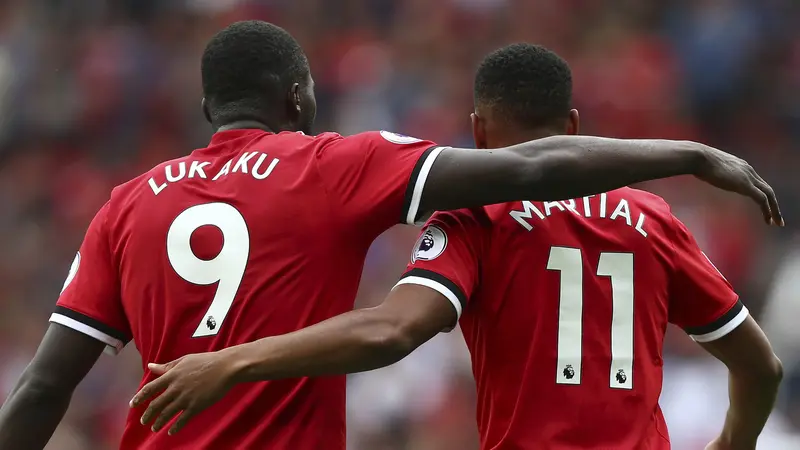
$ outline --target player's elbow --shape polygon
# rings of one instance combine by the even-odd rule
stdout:
[[[407,332],[395,324],[386,326],[382,333],[378,334],[376,338],[376,349],[382,353],[389,360],[396,362],[402,359],[409,354],[416,348],[415,339]]]
[[[63,382],[54,374],[45,374],[29,368],[21,376],[14,391],[27,398],[38,399],[49,399],[62,397],[71,395],[72,390],[65,386]]]
[[[758,363],[731,370],[734,375],[745,377],[764,386],[768,385],[777,386],[782,382],[784,372],[782,363],[778,357],[772,353],[766,355]]]
[[[764,365],[761,375],[761,378],[766,381],[776,385],[779,385],[783,378],[784,373],[783,368],[782,362],[776,355],[772,354],[768,361]]]
[[[412,332],[399,321],[391,319],[383,319],[374,322],[364,334],[364,338],[373,355],[387,365],[394,363],[402,359],[409,354],[419,345],[414,337]]]
[[[526,197],[531,200],[555,200],[566,197],[562,191],[571,186],[565,186],[562,180],[568,179],[567,174],[573,171],[580,161],[576,158],[571,156],[570,152],[566,150],[555,150],[547,152],[533,152],[525,148],[516,152],[520,157],[512,178],[520,191],[526,193]]]

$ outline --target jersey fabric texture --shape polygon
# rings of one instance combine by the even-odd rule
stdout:
[[[191,353],[211,351],[297,330],[350,310],[353,305],[366,253],[373,239],[397,222],[415,222],[420,216],[419,205],[426,177],[441,148],[430,142],[384,132],[372,132],[346,137],[331,133],[313,136],[290,132],[273,134],[258,130],[234,130],[215,133],[209,146],[177,160],[169,161],[114,189],[110,198],[92,220],[50,320],[101,340],[115,354],[132,339],[142,356],[144,374],[142,385],[154,378],[145,366],[147,362],[164,363]],[[263,382],[237,386],[218,403],[199,415],[178,435],[155,434],[137,421],[144,409],[130,411],[121,444],[121,449],[345,449],[345,377],[323,377]]]
[[[673,216],[668,205],[657,195],[626,188],[600,195],[559,202],[515,202],[434,215],[422,231],[407,271],[398,284],[418,284],[437,290],[452,303],[460,317],[460,323],[471,357],[478,393],[478,421],[482,449],[637,449],[664,450],[670,448],[666,425],[658,403],[662,385],[662,346],[668,322],[684,328],[696,341],[707,342],[722,337],[744,321],[748,313],[729,284],[706,257],[684,225]]]

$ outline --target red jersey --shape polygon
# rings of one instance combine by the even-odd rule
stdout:
[[[142,356],[145,373],[141,385],[153,379],[144,362],[167,362],[187,354],[215,350],[297,330],[352,309],[366,253],[373,239],[398,222],[413,222],[419,217],[419,204],[427,173],[441,149],[432,143],[386,132],[372,132],[346,137],[331,133],[314,137],[291,132],[273,134],[253,129],[217,132],[208,147],[163,164],[113,190],[111,197],[91,222],[50,321],[90,335],[117,352],[132,339]],[[179,435],[155,434],[138,422],[143,408],[129,412],[121,449],[345,449],[345,376],[285,380],[239,385],[218,403],[199,415]]]
[[[642,191],[626,188],[599,195],[558,202],[515,202],[434,215],[418,241],[408,270],[398,284],[417,283],[439,291],[455,305],[471,357],[478,393],[477,415],[482,450],[613,449],[661,450],[670,448],[667,430],[658,402],[662,386],[662,347],[668,321],[685,329],[696,341],[705,342],[722,337],[744,321],[748,313],[733,290],[698,247],[692,236],[661,198]]]

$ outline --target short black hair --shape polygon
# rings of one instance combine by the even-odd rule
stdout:
[[[497,50],[489,54],[480,65],[476,74],[474,86],[474,97],[476,108],[490,108],[495,116],[503,120],[527,127],[546,126],[568,117],[571,106],[572,88],[572,77],[570,68],[566,61],[553,52],[541,46],[524,43],[516,43]]]
[[[268,22],[251,20],[233,23],[215,35],[207,45],[202,57],[201,67],[203,91],[213,120],[263,119],[272,109],[285,107],[284,97],[293,83],[304,83],[310,72],[307,58],[299,43],[285,30]]]

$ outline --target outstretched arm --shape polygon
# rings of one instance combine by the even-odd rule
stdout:
[[[142,388],[130,403],[133,408],[139,406],[155,395],[161,393],[149,406],[142,417],[142,423],[154,422],[152,431],[158,431],[180,413],[180,417],[169,430],[170,435],[176,433],[195,415],[221,398],[236,383],[308,376],[337,375],[371,370],[395,363],[441,331],[456,324],[457,315],[450,301],[437,291],[422,286],[410,284],[396,287],[382,304],[376,307],[352,311],[298,331],[228,348],[217,352],[188,355],[165,365],[150,364],[150,371],[162,375]]]
[[[50,325],[36,354],[0,410],[0,448],[17,450],[40,449],[44,448],[66,412],[74,390],[93,366],[104,349],[105,344],[85,334],[55,323]]]
[[[776,197],[772,189],[753,169],[746,161],[711,147],[691,141],[647,140],[626,140],[588,136],[553,136],[495,150],[443,149],[431,166],[420,201],[419,211],[449,210],[517,200],[557,200],[574,198],[603,192],[638,182],[680,175],[692,175],[719,188],[750,197],[759,205],[767,223],[783,224]]]

